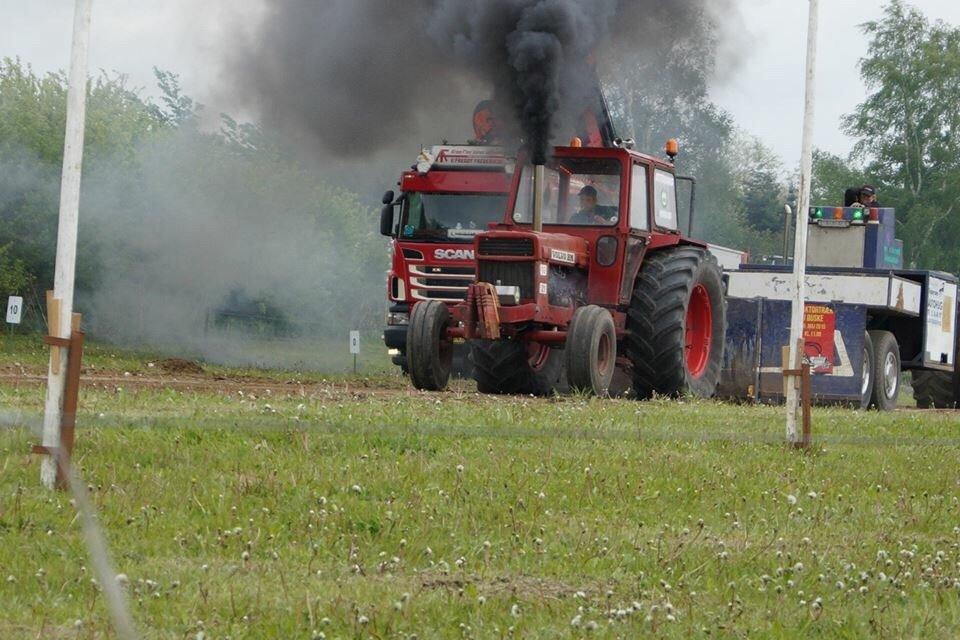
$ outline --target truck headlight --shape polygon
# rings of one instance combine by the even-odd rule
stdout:
[[[388,312],[386,318],[386,323],[388,326],[409,325],[409,313],[393,312]]]

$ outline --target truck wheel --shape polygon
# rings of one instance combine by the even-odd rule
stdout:
[[[912,384],[914,396],[918,408],[925,409],[933,408],[940,409],[952,409],[957,407],[957,399],[954,394],[954,373],[929,370],[913,370],[912,375]]]
[[[453,346],[444,334],[450,319],[449,311],[442,302],[432,300],[418,302],[412,311],[407,337],[407,365],[411,381],[416,389],[438,391],[446,388],[451,372]]]
[[[872,340],[869,332],[864,332],[864,339],[861,393],[859,408],[865,410],[869,408],[871,404],[875,382],[874,365],[874,349]]]
[[[898,343],[893,334],[887,331],[875,330],[868,332],[873,346],[873,365],[872,369],[874,381],[871,406],[881,411],[891,411],[896,409],[900,386],[901,363]]]
[[[572,389],[590,392],[598,396],[607,395],[616,368],[617,344],[616,332],[613,318],[607,310],[593,304],[576,310],[569,326],[565,348],[568,382]]]
[[[562,390],[563,366],[564,354],[562,349],[552,349],[545,345],[511,340],[500,340],[496,341],[474,341],[471,345],[471,358],[473,362],[473,376],[476,381],[478,392],[487,394],[516,394],[545,396]]]
[[[655,395],[676,396],[687,394],[705,398],[714,396],[719,382],[723,358],[726,324],[726,304],[720,269],[715,258],[703,249],[696,247],[679,247],[654,253],[646,258],[637,279],[628,316],[626,344],[627,355],[632,364],[634,389],[641,400]]]

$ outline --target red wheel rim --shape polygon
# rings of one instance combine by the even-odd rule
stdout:
[[[534,371],[539,371],[546,363],[549,358],[550,352],[550,348],[546,344],[533,342],[527,343],[527,353],[529,366]]]
[[[712,309],[709,295],[705,287],[701,284],[697,284],[692,290],[686,316],[685,345],[685,354],[687,370],[693,378],[700,378],[705,372],[709,361],[712,339]]]

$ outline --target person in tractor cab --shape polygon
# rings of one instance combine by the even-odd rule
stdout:
[[[578,193],[580,210],[570,218],[570,224],[583,225],[609,225],[616,222],[617,211],[615,207],[605,206],[598,204],[598,192],[596,188],[591,185],[586,185]]]

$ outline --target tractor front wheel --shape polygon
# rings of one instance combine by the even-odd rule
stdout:
[[[610,312],[598,306],[590,305],[576,310],[569,326],[565,349],[567,356],[567,377],[571,389],[589,392],[599,396],[607,396],[616,367],[617,345],[615,325]]]
[[[418,302],[413,308],[407,335],[407,365],[411,381],[415,388],[422,390],[439,391],[446,388],[451,374],[452,364],[453,344],[444,336],[451,317],[445,304],[438,301],[431,300]]]
[[[641,400],[655,395],[674,396],[689,394],[700,397],[710,397],[715,394],[721,373],[726,327],[725,299],[720,269],[715,258],[704,249],[698,247],[682,246],[660,251],[646,257],[637,279],[628,317],[626,344],[628,357],[632,363],[635,391]]]

